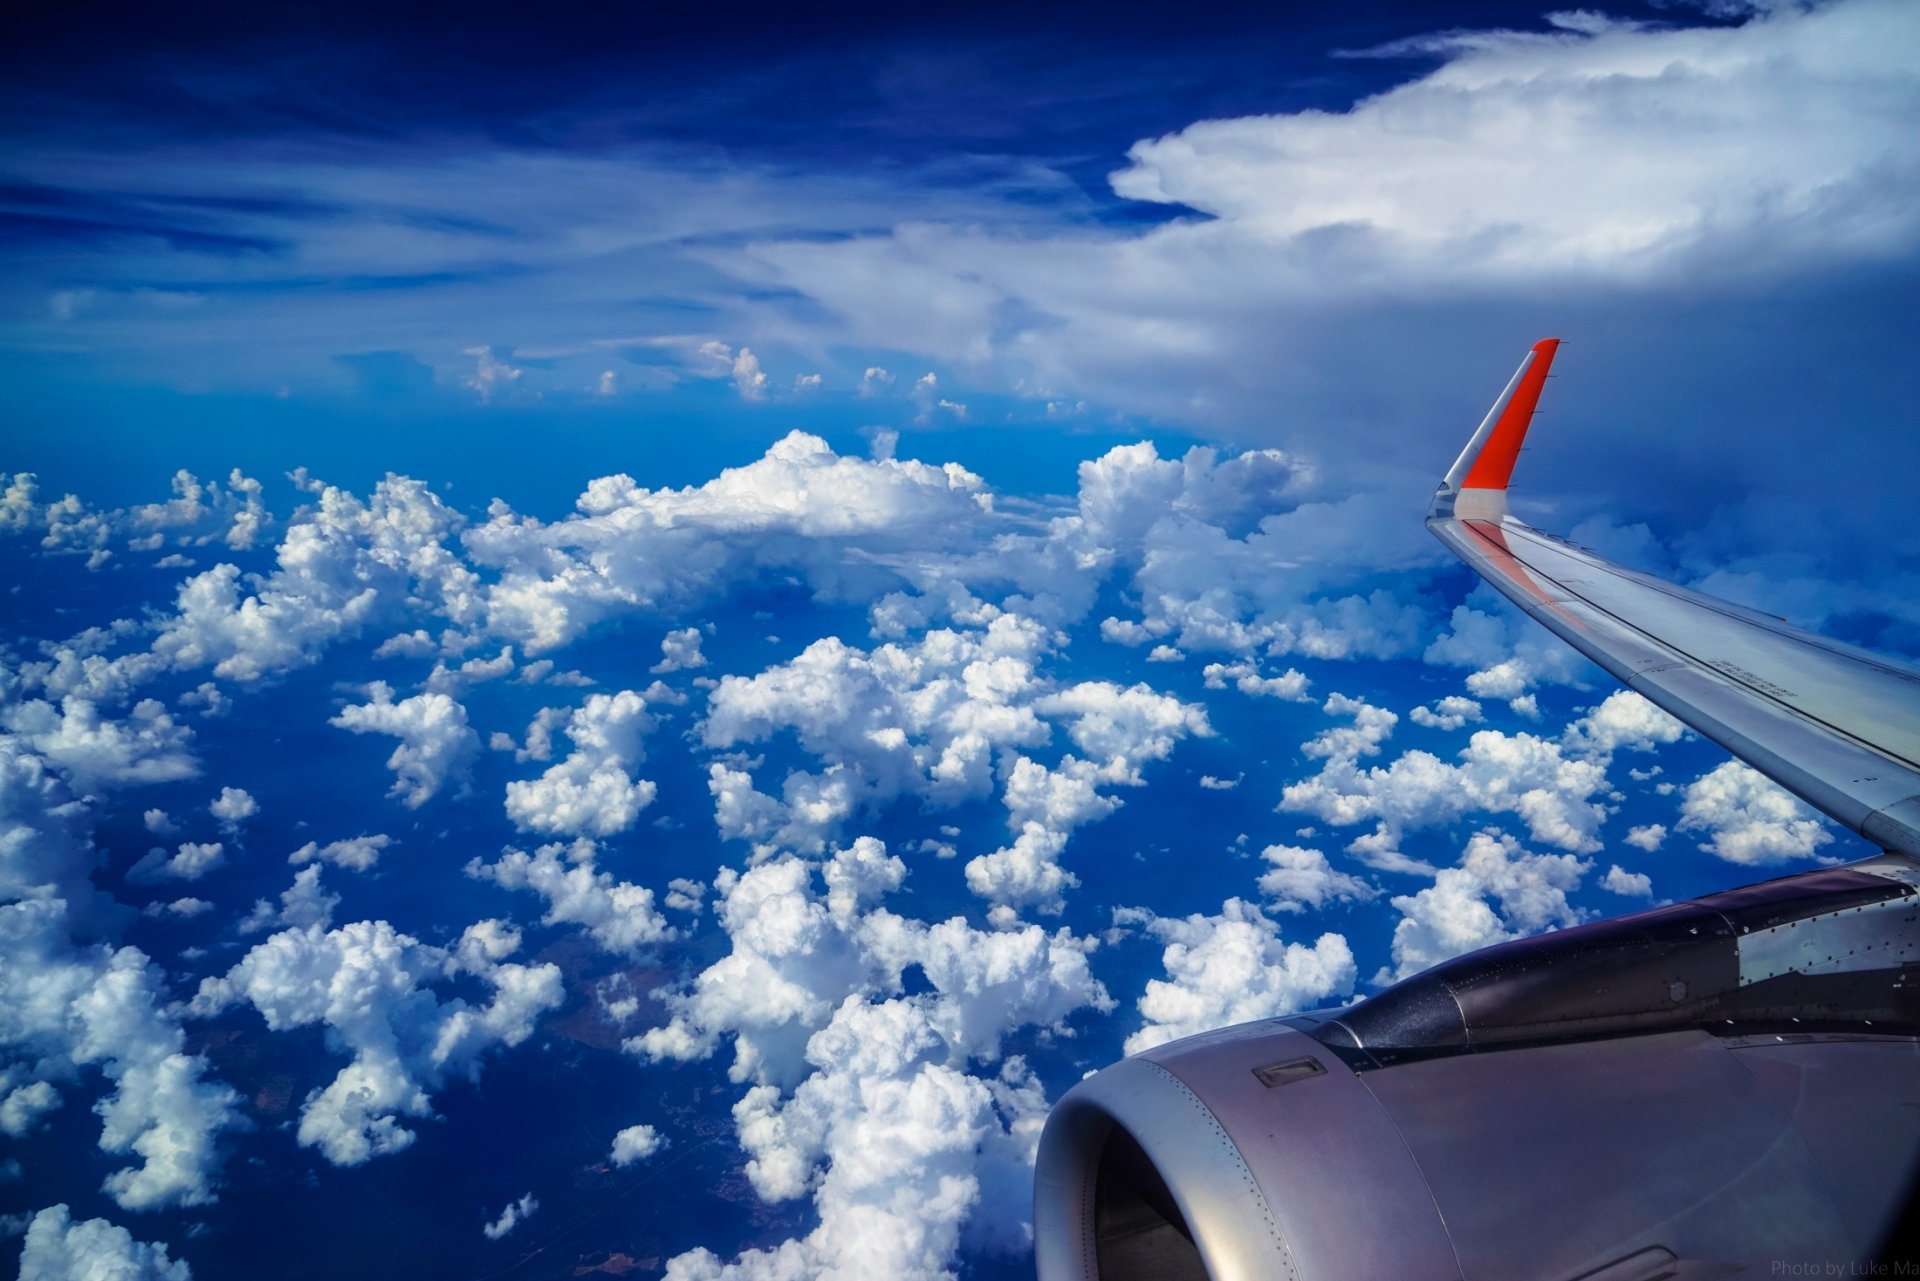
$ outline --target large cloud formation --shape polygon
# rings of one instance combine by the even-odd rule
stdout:
[[[452,1074],[477,1074],[480,1057],[494,1045],[516,1046],[532,1034],[538,1017],[562,1002],[561,972],[552,964],[526,965],[503,960],[519,948],[519,932],[494,920],[469,926],[452,950],[429,946],[381,921],[358,921],[331,931],[319,923],[285,929],[255,947],[224,976],[203,980],[190,1008],[207,1017],[240,1002],[251,1003],[273,1031],[317,1024],[326,1027],[330,1043],[353,1058],[328,1085],[311,1093],[302,1104],[297,1141],[316,1148],[335,1165],[354,1165],[405,1149],[415,1137],[399,1118],[431,1116],[430,1092]],[[439,1000],[431,984],[463,975],[479,979],[492,990],[488,1003],[476,1007],[460,996]]]
[[[1058,1027],[1080,1009],[1108,1010],[1113,1003],[1086,963],[1092,942],[1034,927],[980,932],[958,917],[932,925],[896,915],[878,903],[904,881],[906,865],[864,836],[818,863],[788,857],[719,878],[717,912],[733,950],[668,998],[672,1019],[629,1040],[628,1048],[653,1059],[704,1059],[729,1037],[733,1045],[732,1079],[748,1087],[733,1109],[749,1179],[761,1197],[778,1202],[812,1192],[820,1223],[809,1235],[726,1262],[704,1249],[673,1259],[667,1275],[684,1280],[879,1275],[926,1279],[945,1276],[964,1231],[992,1249],[1021,1248],[1027,1173],[1047,1102],[1021,1058],[1002,1058],[1001,1040],[1022,1026]],[[930,990],[913,997],[902,993],[906,969],[917,966]],[[971,1064],[997,1064],[999,1070],[976,1075]]]

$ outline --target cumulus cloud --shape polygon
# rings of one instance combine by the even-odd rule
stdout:
[[[355,871],[367,871],[377,863],[381,854],[394,840],[385,834],[362,835],[330,842],[324,845],[311,840],[288,855],[288,863],[296,866],[313,862],[329,863]]]
[[[651,781],[634,778],[630,772],[644,760],[643,738],[655,723],[641,694],[626,689],[614,695],[596,694],[566,719],[564,730],[575,750],[536,779],[509,782],[505,802],[507,816],[521,829],[551,835],[610,836],[631,826],[640,811],[652,802],[656,787]],[[529,754],[535,754],[536,733],[550,734],[553,720],[537,720],[529,736]]]
[[[1396,713],[1335,692],[1323,704],[1322,710],[1329,715],[1350,717],[1353,724],[1323,731],[1302,745],[1301,751],[1308,756],[1350,761],[1379,754],[1383,742],[1391,736],[1399,718]]]
[[[1282,942],[1277,925],[1255,906],[1238,899],[1228,899],[1218,915],[1177,918],[1121,913],[1116,919],[1138,922],[1166,943],[1162,958],[1168,978],[1149,980],[1137,1006],[1146,1023],[1126,1039],[1125,1053],[1133,1054],[1174,1039],[1232,1024],[1279,1016],[1320,1005],[1351,993],[1357,976],[1353,956],[1343,935],[1323,933],[1312,946]]]
[[[1608,814],[1599,797],[1606,791],[1605,766],[1594,760],[1567,758],[1559,744],[1524,733],[1510,735],[1492,729],[1475,732],[1453,766],[1422,750],[1408,751],[1383,767],[1361,768],[1352,754],[1367,745],[1368,737],[1344,738],[1350,731],[1336,730],[1322,737],[1330,755],[1319,774],[1284,788],[1281,809],[1309,813],[1339,827],[1374,819],[1388,842],[1402,828],[1444,825],[1473,813],[1512,813],[1526,824],[1534,839],[1576,852],[1598,850],[1597,830]]]
[[[1058,1028],[1078,1009],[1111,1009],[1111,1000],[1087,968],[1088,941],[1034,927],[981,932],[959,917],[934,925],[899,917],[878,904],[904,880],[905,865],[865,837],[818,863],[789,856],[716,878],[716,914],[732,950],[667,998],[672,1018],[628,1041],[628,1049],[654,1059],[702,1059],[732,1039],[732,1079],[748,1087],[733,1110],[750,1183],[764,1200],[787,1200],[812,1191],[820,1224],[804,1237],[727,1262],[702,1249],[669,1261],[668,1276],[683,1278],[811,1276],[856,1269],[912,1279],[947,1275],[964,1233],[988,1248],[1023,1249],[1021,1222],[1046,1098],[1021,1059],[1001,1059],[1003,1037],[1024,1025]],[[904,975],[917,966],[928,990],[904,996]],[[1000,1063],[999,1072],[983,1076],[967,1070],[972,1062]]]
[[[1656,823],[1644,825],[1633,826],[1622,839],[1628,844],[1649,852],[1657,850],[1664,841],[1668,831],[1665,825]]]
[[[102,1219],[72,1220],[68,1205],[60,1204],[38,1211],[27,1225],[19,1275],[23,1281],[191,1281],[192,1272],[185,1260],[171,1260],[166,1244],[136,1241],[127,1229]]]
[[[1610,866],[1600,883],[1601,887],[1612,893],[1628,897],[1650,898],[1652,894],[1652,884],[1649,876],[1644,873],[1629,872],[1617,865]]]
[[[1426,646],[1422,656],[1429,664],[1473,668],[1463,683],[1474,700],[1489,699],[1503,700],[1525,715],[1533,705],[1531,691],[1543,685],[1577,684],[1591,672],[1585,659],[1535,623],[1486,584],[1478,584],[1465,602],[1451,610],[1448,628]]]
[[[1277,844],[1264,848],[1261,857],[1273,867],[1261,875],[1258,884],[1262,893],[1277,910],[1293,912],[1321,909],[1334,902],[1371,900],[1380,891],[1360,878],[1335,870],[1323,852],[1308,848]]]
[[[616,1133],[609,1158],[617,1166],[625,1166],[647,1159],[667,1145],[667,1141],[651,1125],[639,1124],[622,1129]]]
[[[1108,682],[1083,682],[1034,701],[1036,711],[1066,720],[1068,736],[1091,760],[1067,754],[1052,769],[1018,753],[1004,772],[1008,826],[1016,834],[1011,844],[971,860],[964,869],[969,889],[994,903],[989,918],[999,926],[1012,925],[1022,907],[1053,915],[1064,908],[1063,892],[1079,882],[1058,863],[1073,829],[1111,814],[1122,802],[1097,790],[1101,785],[1142,786],[1141,765],[1167,757],[1181,738],[1212,733],[1203,708],[1138,685],[1126,689]]]
[[[1225,689],[1230,680],[1241,693],[1253,696],[1265,696],[1291,701],[1305,701],[1308,679],[1296,669],[1290,669],[1276,677],[1262,677],[1253,661],[1243,661],[1230,664],[1210,663],[1203,670],[1205,684],[1208,689]]]
[[[1814,856],[1833,839],[1824,820],[1796,798],[1744,763],[1729,760],[1685,787],[1677,830],[1706,834],[1699,847],[1727,861],[1750,866],[1766,866]]]
[[[397,737],[400,741],[386,763],[397,775],[390,793],[410,808],[420,807],[450,781],[461,781],[480,749],[479,738],[468,725],[465,708],[447,694],[428,692],[394,702],[392,686],[377,680],[366,687],[369,703],[345,706],[329,723],[356,734],[375,733]]]
[[[102,860],[86,829],[90,812],[58,770],[13,737],[0,735],[0,901],[30,900],[59,903],[70,928],[82,936],[102,934],[118,912],[111,899],[94,885],[90,876]]]
[[[1438,700],[1430,706],[1416,706],[1409,714],[1409,719],[1417,725],[1448,731],[1459,729],[1466,724],[1481,721],[1483,717],[1481,705],[1473,699],[1451,694]]]
[[[316,927],[325,931],[331,924],[333,913],[340,903],[340,896],[326,891],[321,880],[321,868],[318,864],[305,867],[297,873],[291,886],[279,896],[279,908],[266,899],[257,900],[248,915],[240,921],[236,931],[243,936],[276,927],[285,927],[303,930]]]
[[[97,1067],[112,1088],[94,1107],[101,1119],[100,1149],[112,1155],[132,1155],[140,1163],[113,1171],[103,1188],[123,1208],[138,1210],[204,1205],[214,1200],[218,1161],[216,1136],[236,1121],[236,1094],[208,1077],[205,1058],[185,1053],[185,1035],[172,1013],[164,975],[138,948],[73,944],[63,902],[44,898],[0,906],[0,949],[9,959],[0,969],[0,1044],[11,1058],[26,1063],[29,1080],[9,1080],[10,1091],[37,1090],[37,1103],[49,1103],[50,1079],[71,1079],[82,1068]]]
[[[139,505],[129,509],[125,516],[131,528],[153,531],[144,542],[146,549],[156,550],[170,542],[176,546],[200,546],[219,541],[236,550],[249,550],[273,520],[264,505],[262,484],[235,468],[230,471],[225,490],[200,481],[193,473],[183,469],[176,472],[171,482],[175,497],[160,503]]]
[[[1047,630],[1028,618],[996,612],[983,631],[933,630],[912,646],[889,643],[864,653],[833,637],[814,643],[793,660],[750,677],[728,676],[710,693],[701,737],[713,748],[763,741],[781,730],[795,731],[802,749],[822,762],[824,769],[789,773],[778,798],[756,791],[741,771],[717,767],[713,780],[722,835],[813,851],[862,806],[877,806],[908,792],[944,806],[991,791],[994,752],[1044,743],[1050,732],[1034,704],[1043,686],[1035,665],[1053,643]]]
[[[654,673],[661,674],[704,667],[707,661],[701,651],[702,634],[696,626],[669,631],[662,641],[662,661],[649,669]]]
[[[259,805],[253,796],[242,788],[223,787],[220,794],[209,806],[209,811],[227,833],[235,834],[244,821],[257,815],[259,811]]]
[[[530,889],[548,901],[545,923],[581,925],[607,951],[632,955],[653,944],[675,937],[676,932],[658,911],[652,889],[619,880],[595,868],[595,844],[583,838],[569,845],[544,844],[531,855],[516,849],[505,850],[499,860],[488,865],[475,858],[466,865],[466,875],[492,882],[504,889]]]
[[[1584,915],[1567,900],[1592,865],[1572,854],[1537,854],[1525,851],[1513,837],[1490,830],[1473,833],[1458,865],[1439,871],[1432,886],[1411,895],[1394,897],[1392,904],[1401,914],[1391,945],[1394,979],[1405,978],[1453,956],[1553,927],[1577,924]]]
[[[433,1116],[430,1094],[451,1075],[477,1076],[481,1057],[494,1046],[516,1046],[532,1034],[538,1017],[563,1001],[561,972],[552,964],[524,965],[503,960],[519,947],[519,933],[493,920],[470,926],[451,950],[427,945],[384,922],[362,920],[329,931],[320,923],[283,930],[254,947],[228,974],[203,980],[190,1008],[203,1017],[243,1002],[253,1005],[273,1032],[317,1024],[329,1029],[329,1044],[353,1055],[331,1083],[310,1093],[302,1105],[296,1138],[337,1165],[354,1165],[402,1150],[415,1139],[401,1118]],[[440,1000],[432,985],[464,976],[479,980],[491,993],[486,1005],[474,1006],[461,996]]]
[[[475,562],[499,574],[487,591],[487,622],[493,632],[537,652],[566,643],[603,616],[619,611],[668,608],[766,572],[798,569],[829,595],[896,586],[901,577],[876,558],[929,548],[947,550],[991,512],[991,500],[980,478],[953,463],[941,468],[912,460],[841,458],[820,438],[795,431],[748,466],[729,469],[704,485],[677,490],[645,490],[624,474],[600,478],[578,499],[579,515],[552,525],[521,517],[496,504],[488,522],[465,533],[466,551]],[[847,556],[855,548],[875,558]]]
[[[210,667],[218,678],[247,682],[312,663],[336,640],[418,609],[431,609],[457,624],[475,619],[477,577],[448,546],[464,522],[419,481],[389,475],[365,501],[342,489],[313,482],[296,473],[317,500],[290,520],[272,572],[245,585],[239,567],[224,563],[181,582],[173,614],[161,620],[150,651],[155,659],[180,671]]]
[[[199,768],[190,750],[191,732],[174,721],[163,704],[150,698],[137,702],[125,719],[104,715],[94,700],[70,694],[57,706],[38,698],[0,707],[0,727],[61,768],[81,786],[147,784],[195,777]]]
[[[1567,728],[1562,740],[1571,752],[1585,757],[1607,757],[1624,748],[1644,752],[1678,740],[1686,731],[1680,722],[1634,691],[1619,689]]]
[[[225,846],[221,843],[183,842],[171,856],[162,848],[153,849],[127,871],[127,880],[137,884],[149,884],[168,879],[198,880],[225,863]]]
[[[517,1228],[521,1222],[531,1217],[539,1208],[539,1203],[530,1192],[508,1204],[497,1218],[483,1226],[483,1234],[489,1241],[496,1241],[504,1238]]]

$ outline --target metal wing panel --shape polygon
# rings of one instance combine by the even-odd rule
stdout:
[[[1498,486],[1471,483],[1480,470],[1462,457],[1436,495],[1427,523],[1440,540],[1526,612],[1631,688],[1843,824],[1890,848],[1920,857],[1920,671],[1800,629],[1766,615],[1637,573],[1533,529],[1506,514],[1505,472],[1497,473]],[[1540,343],[1529,354],[1515,383],[1537,391],[1554,350]],[[1484,423],[1475,440],[1495,441]],[[1516,399],[1511,385],[1502,401]]]

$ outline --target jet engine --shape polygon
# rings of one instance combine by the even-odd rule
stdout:
[[[1907,1204],[1920,1128],[1920,859],[1890,854],[1485,949],[1447,962],[1352,1007],[1224,1029],[1160,1046],[1086,1078],[1058,1103],[1044,1133],[1036,1169],[1035,1246],[1040,1281],[1329,1281],[1334,1278],[1452,1278],[1458,1281],[1705,1281],[1709,1278],[1829,1275],[1834,1264],[1868,1264]]]

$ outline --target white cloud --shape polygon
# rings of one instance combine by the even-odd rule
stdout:
[[[1811,857],[1832,839],[1823,819],[1796,798],[1742,762],[1728,761],[1686,786],[1677,830],[1707,833],[1700,847],[1728,862],[1761,867]]]
[[[0,531],[12,534],[23,534],[40,520],[40,508],[37,502],[37,483],[33,473],[13,473],[4,492],[0,492]]]
[[[1540,627],[1486,584],[1479,584],[1464,603],[1452,609],[1448,629],[1426,646],[1422,657],[1430,664],[1474,668],[1465,680],[1467,691],[1477,699],[1497,699],[1513,703],[1527,697],[1529,691],[1543,684],[1572,684],[1584,679],[1590,670],[1585,659]]]
[[[815,643],[792,660],[750,677],[726,676],[710,694],[702,740],[717,749],[764,740],[785,729],[796,731],[802,748],[826,766],[818,774],[799,770],[786,777],[781,800],[751,790],[751,779],[734,770],[716,773],[714,783],[722,833],[812,851],[862,805],[878,805],[909,792],[939,806],[983,795],[991,789],[994,752],[1043,743],[1050,733],[1033,706],[1041,686],[1035,663],[1053,642],[1045,628],[1016,614],[997,614],[982,631],[932,630],[912,647],[890,643],[864,653],[832,637]]]
[[[1483,716],[1480,704],[1472,699],[1455,695],[1449,695],[1438,700],[1431,706],[1416,706],[1409,714],[1409,719],[1421,726],[1449,731],[1458,729],[1466,724],[1481,721]]]
[[[1177,742],[1189,736],[1209,737],[1212,733],[1204,708],[1158,692],[1141,683],[1127,688],[1107,681],[1085,681],[1036,700],[1034,707],[1043,715],[1066,721],[1069,738],[1092,758],[1103,763],[1103,771],[1116,781],[1137,782],[1139,766],[1149,761],[1167,759]]]
[[[522,378],[525,372],[522,368],[512,365],[509,360],[496,355],[491,346],[476,346],[464,350],[464,354],[475,358],[474,371],[464,381],[466,386],[473,390],[484,405],[508,395]]]
[[[1240,692],[1248,695],[1272,697],[1290,701],[1306,701],[1306,688],[1310,682],[1299,670],[1291,669],[1277,677],[1263,677],[1253,662],[1245,660],[1231,664],[1210,663],[1203,670],[1206,688],[1223,690],[1230,678]]]
[[[1664,841],[1668,831],[1665,825],[1655,823],[1632,827],[1622,839],[1627,843],[1648,852],[1656,851]]]
[[[768,377],[761,367],[759,360],[749,348],[741,347],[731,366],[731,376],[736,389],[743,400],[760,401],[766,398]]]
[[[1624,689],[1615,692],[1587,714],[1567,727],[1563,740],[1570,752],[1589,757],[1608,757],[1623,748],[1644,752],[1678,740],[1687,730],[1680,722],[1634,691]]]
[[[438,662],[421,685],[424,690],[455,696],[469,686],[505,677],[515,670],[514,647],[506,646],[493,658],[475,658],[464,661],[456,668],[449,668],[444,661]]]
[[[339,895],[326,892],[321,881],[321,866],[315,864],[306,867],[296,874],[292,885],[280,895],[280,907],[276,909],[267,899],[257,900],[249,913],[236,927],[242,936],[278,927],[306,930],[312,928],[324,930],[330,927],[333,913],[341,901]]]
[[[733,1080],[749,1086],[733,1109],[750,1183],[764,1200],[787,1200],[812,1191],[820,1223],[811,1233],[768,1250],[749,1250],[730,1265],[703,1249],[669,1261],[668,1276],[682,1279],[857,1275],[929,1279],[950,1274],[963,1238],[984,1249],[1022,1250],[1032,1156],[1047,1107],[1043,1092],[1022,1061],[1011,1057],[991,1076],[971,1074],[969,1063],[999,1061],[1003,1036],[1023,1026],[1058,1027],[1078,1008],[1112,1008],[1085,961],[1091,942],[1033,927],[996,932],[975,930],[959,917],[930,927],[874,905],[901,884],[906,867],[869,837],[817,864],[789,856],[716,878],[717,915],[733,950],[667,999],[673,1018],[628,1042],[628,1048],[654,1059],[704,1059],[728,1036],[734,1045]],[[930,991],[901,997],[904,972],[918,965]]]
[[[1315,849],[1277,844],[1265,847],[1261,857],[1274,866],[1263,874],[1258,881],[1261,892],[1278,910],[1298,912],[1307,909],[1319,910],[1334,902],[1371,900],[1380,891],[1360,878],[1334,870],[1324,853]]]
[[[530,1192],[513,1202],[509,1203],[497,1218],[483,1226],[483,1233],[488,1240],[497,1241],[507,1236],[522,1222],[532,1216],[539,1209],[539,1203]]]
[[[92,883],[92,874],[101,861],[86,829],[90,808],[76,796],[60,773],[14,738],[0,734],[0,902],[22,899],[57,903],[77,932],[98,933],[118,915],[112,900]]]
[[[894,588],[902,579],[886,558],[970,540],[993,506],[981,479],[957,465],[936,467],[910,460],[841,458],[818,437],[794,431],[748,466],[728,469],[704,485],[677,490],[641,488],[626,474],[596,479],[578,501],[580,515],[550,525],[518,516],[497,503],[488,522],[465,533],[467,553],[478,565],[499,571],[499,581],[486,589],[489,630],[537,652],[565,643],[606,614],[637,609],[665,609],[768,572],[799,569],[827,594],[857,598]]]
[[[60,1091],[48,1080],[26,1080],[26,1064],[11,1067],[0,1073],[0,1132],[17,1139],[33,1132],[46,1116],[57,1110],[63,1101]]]
[[[668,1144],[652,1125],[638,1124],[620,1130],[614,1137],[610,1158],[616,1166],[625,1166],[649,1158]]]
[[[1736,245],[1766,244],[1770,253],[1798,261],[1876,257],[1908,244],[1914,223],[1888,204],[1898,165],[1914,161],[1912,69],[1895,51],[1920,40],[1920,20],[1904,5],[1869,2],[1779,9],[1735,27],[1673,28],[1614,22],[1544,35],[1484,31],[1428,42],[1422,51],[1446,56],[1441,67],[1340,113],[1308,112],[1202,123],[1132,149],[1132,167],[1114,177],[1116,191],[1142,199],[1179,202],[1213,215],[1247,235],[1278,244],[1334,228],[1352,228],[1356,252],[1341,257],[1347,269],[1519,279],[1571,275],[1640,280]],[[1893,109],[1862,102],[1843,87],[1865,81],[1895,85]],[[1543,122],[1550,122],[1553,146],[1539,146]]]
[[[1419,749],[1402,754],[1387,766],[1361,769],[1351,756],[1331,755],[1318,775],[1285,787],[1280,808],[1309,813],[1339,827],[1375,819],[1388,839],[1401,828],[1443,825],[1472,813],[1512,813],[1526,823],[1534,839],[1580,853],[1598,849],[1597,831],[1608,812],[1598,797],[1606,790],[1605,766],[1597,761],[1567,758],[1558,744],[1524,733],[1509,735],[1493,729],[1475,732],[1453,766]]]
[[[1583,916],[1567,899],[1592,865],[1571,854],[1532,854],[1510,836],[1489,830],[1473,833],[1458,865],[1438,872],[1434,885],[1409,896],[1396,896],[1391,903],[1402,915],[1392,938],[1393,978],[1405,978],[1453,956],[1556,926],[1576,925]]]
[[[1104,1006],[1108,998],[1087,969],[1084,944],[1062,931],[1050,935],[1035,925],[1007,931],[976,931],[960,917],[931,927],[869,906],[902,883],[906,867],[873,838],[863,837],[818,865],[788,856],[737,874],[726,870],[716,881],[716,915],[732,941],[732,952],[699,975],[687,991],[668,996],[672,1020],[630,1041],[629,1048],[653,1058],[696,1058],[712,1053],[721,1034],[734,1036],[734,1080],[788,1085],[805,1070],[804,1042],[826,1023],[848,992],[898,992],[903,970],[918,964],[935,991],[912,1002],[925,1010],[951,1056],[994,1058],[1000,1034],[1025,1023],[1053,1026],[1082,1005]],[[816,875],[828,888],[824,896],[815,887]]]
[[[1651,898],[1652,894],[1652,884],[1649,876],[1644,873],[1629,872],[1617,865],[1612,865],[1600,882],[1601,887],[1612,893],[1627,897]]]
[[[243,588],[240,568],[224,563],[181,582],[173,615],[161,619],[151,652],[159,661],[182,671],[210,667],[218,678],[249,682],[314,662],[337,639],[415,609],[431,608],[458,624],[474,620],[479,603],[476,577],[447,546],[464,522],[420,482],[392,475],[379,483],[368,500],[295,474],[316,499],[314,505],[294,515],[276,552],[276,569]]]
[[[21,1281],[190,1281],[192,1272],[185,1260],[171,1260],[165,1243],[136,1242],[128,1230],[99,1218],[74,1222],[65,1203],[38,1211],[27,1226],[19,1274]]]
[[[259,806],[254,797],[242,788],[223,787],[220,794],[209,806],[210,812],[228,834],[237,833],[240,824],[258,814]]]
[[[312,840],[289,854],[287,862],[296,866],[315,861],[329,863],[355,871],[367,871],[377,863],[382,853],[393,841],[391,837],[384,834],[363,835],[330,842],[323,846]]]
[[[380,733],[401,739],[386,763],[397,775],[390,793],[410,808],[420,807],[450,781],[462,780],[480,748],[478,737],[468,725],[465,708],[445,693],[422,693],[394,703],[392,687],[380,680],[367,684],[368,703],[344,707],[329,723],[357,734]]]
[[[311,1093],[303,1103],[296,1137],[337,1165],[354,1165],[407,1148],[415,1137],[400,1118],[432,1116],[430,1094],[450,1074],[477,1075],[480,1057],[495,1045],[516,1046],[532,1034],[537,1017],[563,1001],[561,972],[552,964],[524,965],[501,960],[518,947],[519,934],[490,920],[469,927],[454,950],[429,946],[381,921],[358,921],[330,931],[320,924],[284,929],[256,946],[224,976],[204,979],[190,1009],[208,1015],[242,1001],[252,1003],[273,1031],[318,1024],[329,1029],[329,1043],[354,1056],[330,1084]],[[440,1001],[431,985],[463,975],[478,979],[490,989],[489,1003],[475,1007],[459,996]]]
[[[653,673],[661,674],[704,667],[707,661],[701,651],[702,634],[696,626],[668,631],[662,642],[662,661],[650,669]]]
[[[475,858],[466,865],[467,875],[490,881],[505,889],[529,889],[539,894],[549,902],[543,923],[582,925],[605,950],[630,955],[677,934],[657,910],[652,889],[615,879],[610,874],[597,870],[594,861],[595,846],[583,838],[569,846],[546,844],[531,854],[508,848],[497,862],[488,865]]]
[[[183,842],[170,857],[162,847],[153,849],[127,871],[127,880],[137,884],[149,884],[168,879],[192,881],[200,879],[226,862],[224,845],[218,842],[208,843]]]
[[[551,835],[611,836],[631,826],[641,810],[652,802],[656,788],[651,781],[634,778],[631,772],[644,760],[643,737],[655,726],[642,694],[625,689],[614,695],[594,694],[565,721],[565,732],[575,750],[536,779],[508,782],[505,803],[506,813],[519,829]],[[529,756],[534,754],[553,723],[544,712],[529,733]]]
[[[1357,976],[1352,953],[1343,935],[1323,933],[1312,946],[1281,941],[1277,925],[1252,904],[1229,898],[1215,917],[1197,914],[1181,919],[1145,915],[1142,925],[1166,942],[1162,958],[1168,978],[1149,980],[1137,1006],[1146,1024],[1127,1038],[1124,1052],[1132,1054],[1175,1039],[1225,1026],[1297,1012],[1351,993]]]
[[[160,702],[148,698],[136,703],[125,720],[103,716],[95,702],[76,694],[63,698],[58,709],[45,700],[32,700],[0,706],[0,726],[62,769],[82,786],[139,784],[172,781],[196,776],[199,768],[190,750],[191,731],[175,722]]]
[[[1351,717],[1352,725],[1325,730],[1302,745],[1301,750],[1306,756],[1350,761],[1379,754],[1383,742],[1391,736],[1399,718],[1397,714],[1336,692],[1328,697],[1321,710],[1329,715]]]
[[[102,1120],[99,1145],[107,1154],[135,1156],[140,1163],[116,1170],[105,1180],[104,1189],[121,1207],[137,1210],[204,1205],[215,1199],[216,1135],[236,1121],[237,1095],[228,1087],[206,1079],[206,1059],[185,1053],[185,1036],[169,1009],[165,980],[159,968],[136,948],[73,944],[63,902],[43,899],[0,906],[0,950],[9,960],[0,969],[0,1046],[29,1065],[34,1078],[70,1076],[80,1067],[97,1066],[112,1088],[94,1107]]]

